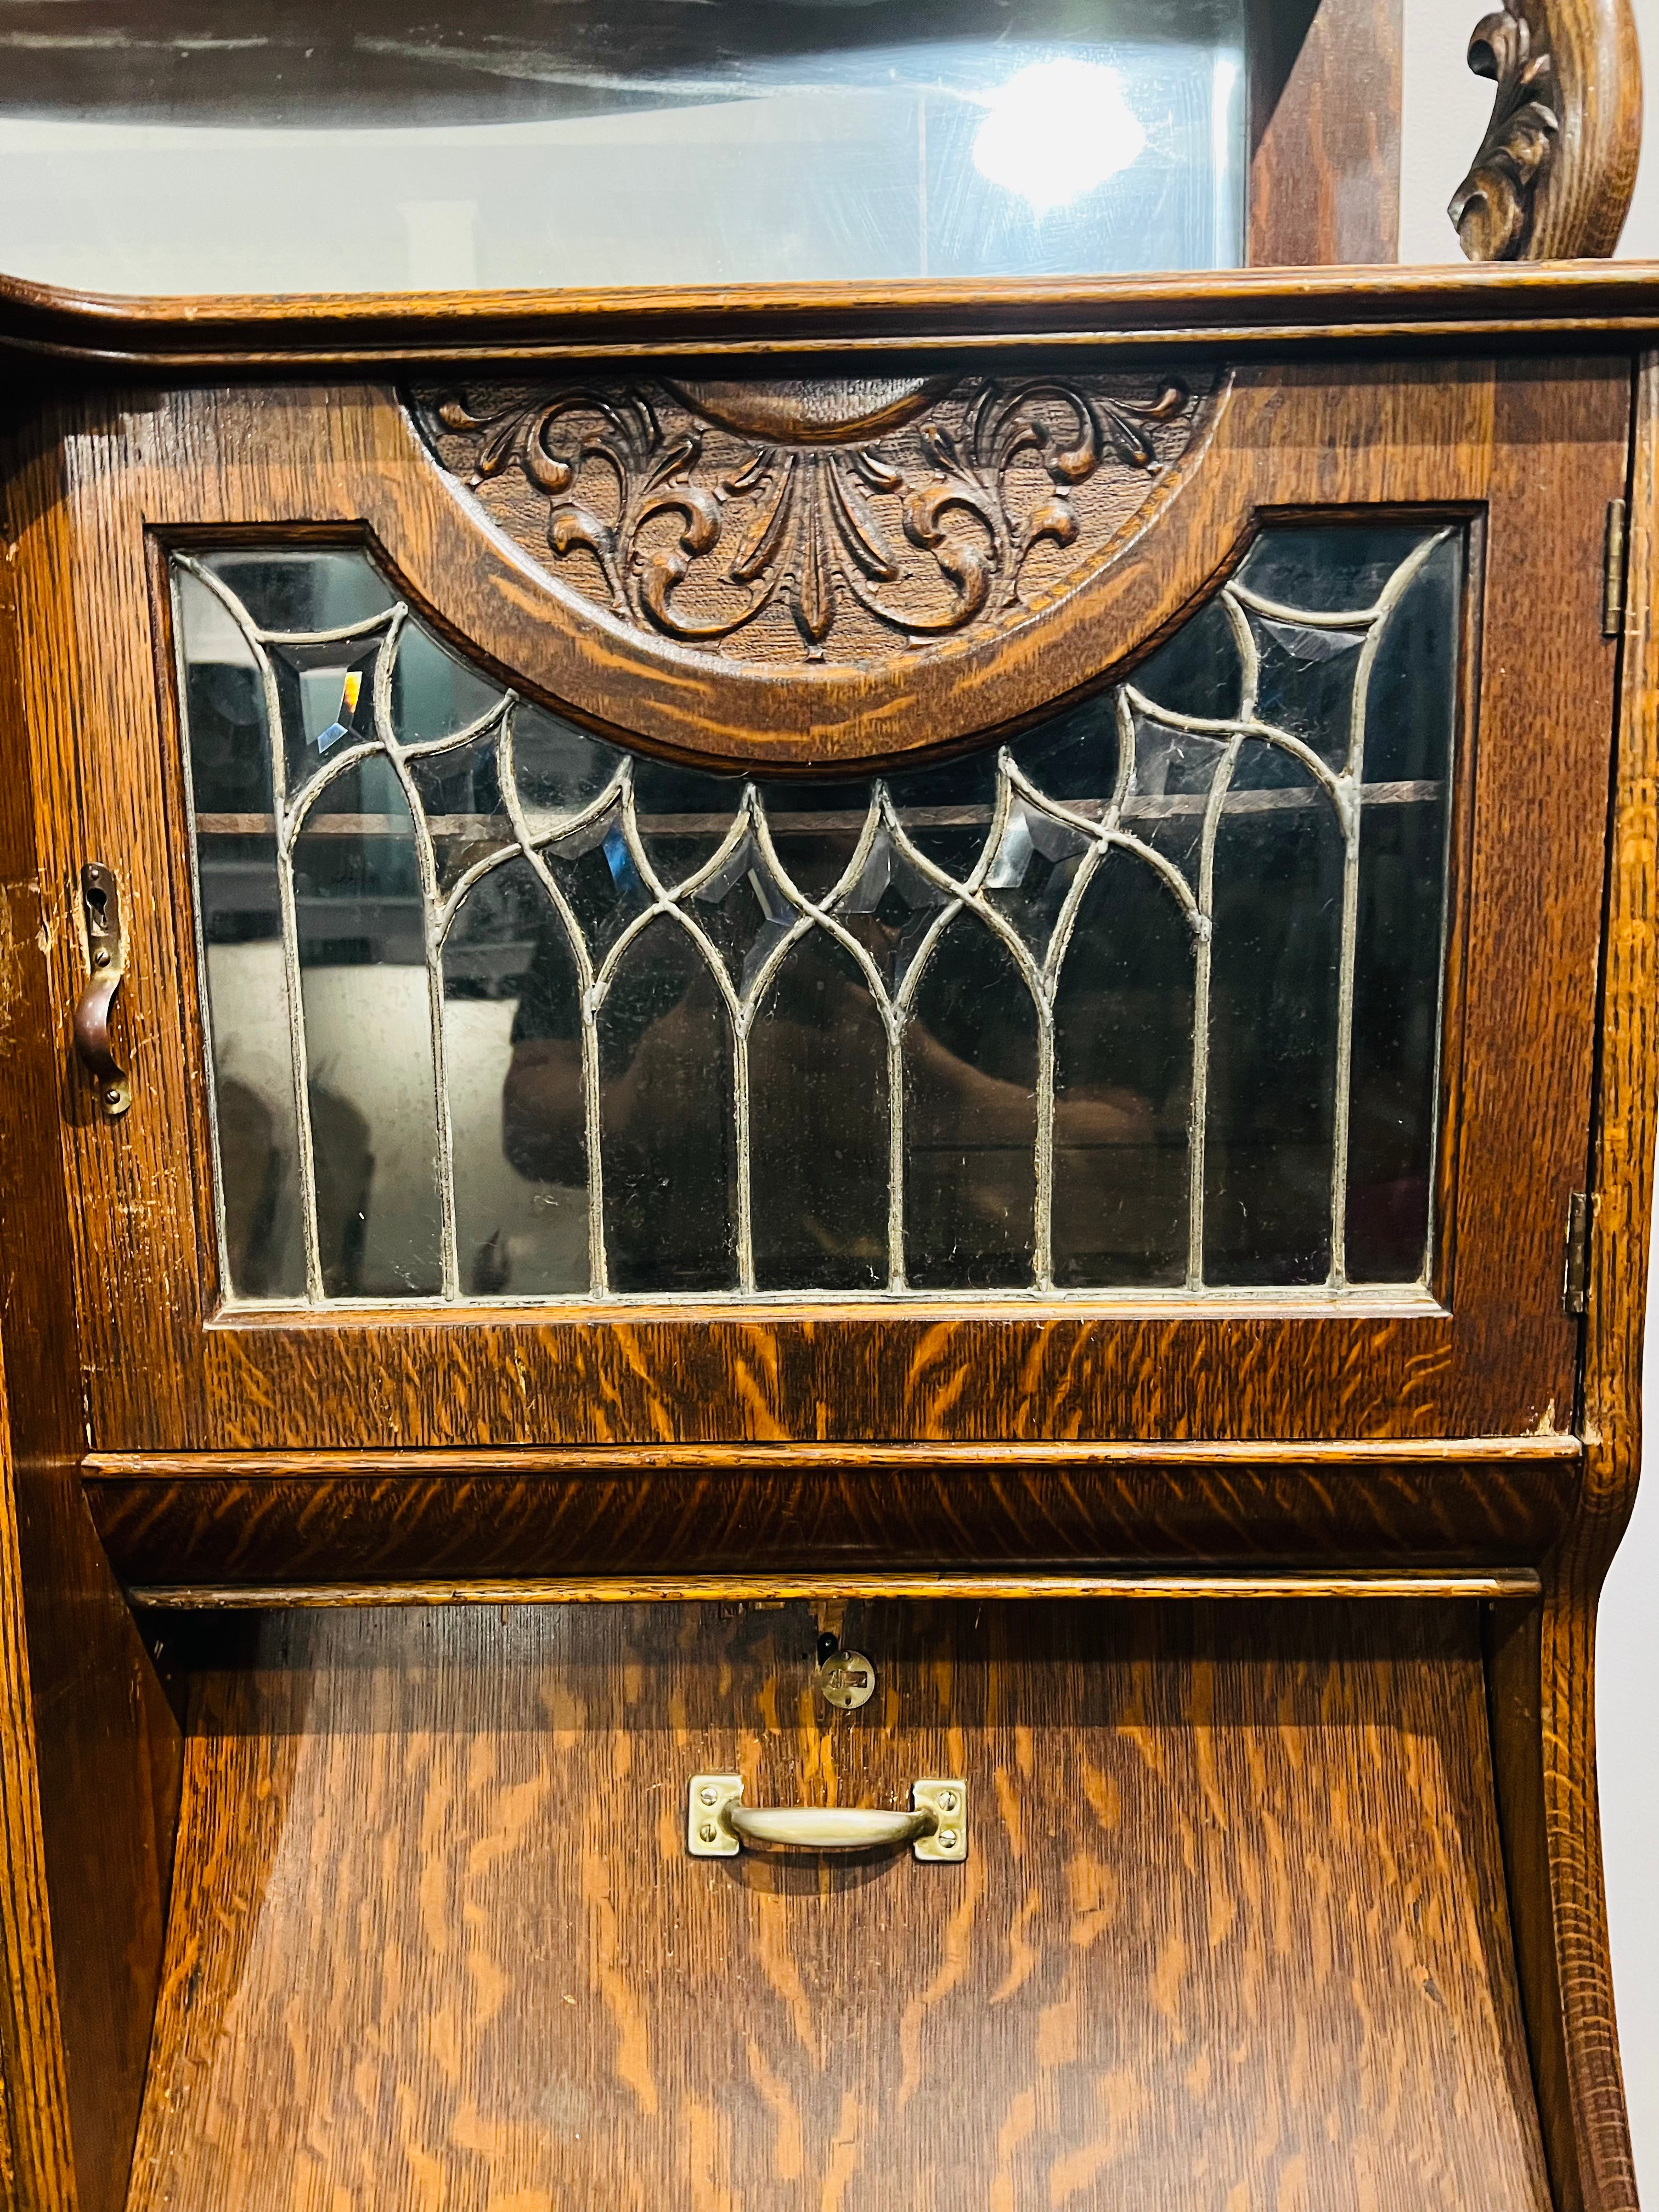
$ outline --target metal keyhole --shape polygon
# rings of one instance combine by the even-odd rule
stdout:
[[[856,1710],[866,1704],[873,1694],[876,1679],[873,1663],[861,1652],[836,1650],[832,1650],[820,1665],[817,1678],[819,1690],[828,1704],[844,1711]]]

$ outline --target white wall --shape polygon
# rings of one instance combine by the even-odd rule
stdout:
[[[1597,1716],[1604,1848],[1620,2041],[1640,2187],[1646,2204],[1659,2208],[1659,1434],[1649,1442],[1642,1496],[1605,1589],[1598,1642]],[[1439,0],[1407,0],[1401,259],[1421,264],[1456,258],[1456,246],[1444,212],[1491,112],[1492,88],[1466,71],[1463,51],[1480,4],[1449,11]],[[1659,258],[1659,0],[1636,0],[1639,27],[1649,64],[1650,142],[1620,256]],[[1659,1327],[1650,1311],[1646,1371],[1659,1376]]]

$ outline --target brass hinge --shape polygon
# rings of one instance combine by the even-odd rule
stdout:
[[[1622,631],[1626,601],[1627,555],[1626,504],[1623,499],[1614,499],[1607,502],[1604,551],[1604,592],[1601,634],[1607,638],[1618,637]]]
[[[1589,1249],[1590,1206],[1588,1193],[1576,1192],[1570,1196],[1565,1228],[1565,1250],[1562,1297],[1565,1312],[1572,1316],[1583,1316],[1587,1310]]]

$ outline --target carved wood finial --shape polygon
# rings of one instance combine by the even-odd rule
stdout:
[[[1554,67],[1548,52],[1534,50],[1531,27],[1523,17],[1504,9],[1487,15],[1476,26],[1468,47],[1468,67],[1498,86],[1492,116],[1477,156],[1448,210],[1467,257],[1474,262],[1524,258],[1533,228],[1534,195],[1556,150],[1561,125],[1555,106]]]

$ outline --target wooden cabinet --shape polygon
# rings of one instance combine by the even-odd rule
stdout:
[[[1394,145],[1336,86],[1396,81],[1398,24],[1330,1],[1308,22],[1250,20],[1235,271],[523,295],[150,301],[0,284],[10,398],[3,456],[4,1436],[0,2078],[15,2201],[101,2212],[873,2204],[1633,2208],[1601,1904],[1590,1714],[1595,1595],[1632,1497],[1653,1131],[1656,289],[1643,268],[1291,269],[1382,252]],[[1498,107],[1453,218],[1482,257],[1609,251],[1634,163],[1629,23],[1567,9],[1488,18],[1474,46]]]

